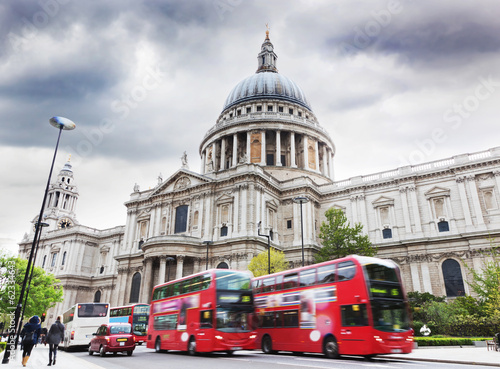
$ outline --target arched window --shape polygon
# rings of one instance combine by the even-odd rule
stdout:
[[[182,205],[176,208],[175,229],[175,233],[179,233],[186,232],[187,228],[188,205]]]
[[[61,265],[65,265],[65,262],[67,253],[66,250],[63,254],[62,262]]]
[[[223,262],[222,262],[218,264],[217,267],[219,269],[229,269],[229,267],[227,263]]]
[[[101,298],[101,290],[100,292],[99,290],[95,292],[94,298],[94,302],[96,303],[100,302]]]
[[[139,296],[141,281],[141,275],[138,271],[133,275],[132,279],[130,297],[130,303],[134,303],[139,301]]]
[[[227,226],[223,226],[222,228],[221,226],[220,235],[222,237],[224,237],[228,235],[228,228]]]
[[[460,265],[456,260],[448,259],[443,262],[442,267],[443,276],[445,285],[446,293],[447,297],[465,296],[464,285]]]

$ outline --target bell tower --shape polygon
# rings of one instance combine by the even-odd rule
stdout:
[[[75,211],[78,198],[78,190],[74,179],[70,156],[64,166],[59,173],[56,180],[50,184],[47,199],[43,213],[43,217],[42,222],[49,223],[49,230],[62,229],[69,228],[77,224]],[[38,218],[35,218],[32,223],[35,224]]]

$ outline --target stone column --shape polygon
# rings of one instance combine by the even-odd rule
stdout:
[[[247,233],[247,216],[248,208],[247,210],[248,185],[244,184],[240,186],[241,206],[241,221],[240,230],[242,235],[246,235]]]
[[[295,132],[290,132],[290,157],[291,155],[290,162],[290,167],[295,168],[297,167],[296,160],[295,140]]]
[[[250,131],[247,131],[247,135],[246,150],[246,162],[248,165],[251,161],[251,157],[250,159],[251,153],[250,155],[251,150],[250,145],[251,142]]]
[[[320,172],[319,161],[319,143],[317,139],[315,142],[315,166],[314,170],[318,172]]]
[[[212,145],[212,153],[213,167],[213,171],[216,172],[219,170],[220,164],[220,162],[218,167],[217,162],[217,148],[216,141],[214,141]]]
[[[232,162],[232,167],[234,167],[238,164],[237,151],[237,134],[236,132],[233,136],[233,145]]]
[[[145,303],[149,303],[150,301],[151,288],[152,272],[152,258],[149,257],[144,259],[143,264],[143,276],[144,280],[141,293],[141,297],[140,301]]]
[[[409,206],[407,196],[407,186],[403,186],[399,188],[400,196],[401,196],[402,204],[403,215],[405,226],[405,231],[408,236],[412,233],[411,228],[410,217],[408,207],[409,209]]]
[[[281,159],[281,133],[278,129],[278,131],[276,131],[276,165],[278,166],[282,166]]]
[[[185,256],[183,255],[177,255],[176,261],[177,259],[176,275],[176,279],[182,278],[183,274],[183,263]]]
[[[308,138],[305,134],[303,137],[303,159],[304,165],[303,169],[307,169],[309,168],[308,157]]]
[[[464,176],[460,176],[456,177],[456,180],[459,192],[462,208],[463,213],[464,213],[466,229],[468,227],[470,231],[470,228],[474,226],[473,225],[470,208],[468,202],[465,184],[466,177]]]
[[[359,222],[358,212],[357,205],[357,196],[352,196],[350,197],[352,213],[353,217],[353,223],[355,223]]]
[[[476,179],[474,175],[469,175],[471,176],[467,176],[467,179],[469,187],[469,192],[471,197],[472,203],[476,217],[477,227],[480,228],[485,228],[485,224],[483,215],[478,194],[476,182]]]
[[[165,282],[166,264],[166,256],[164,255],[162,255],[158,258],[160,259],[159,274],[158,280],[158,284],[161,284]]]
[[[264,166],[266,165],[266,132],[267,131],[263,130],[261,132],[261,162],[260,164]]]
[[[323,145],[323,159],[322,166],[321,170],[323,175],[329,177],[328,162],[329,162],[328,157],[328,153],[327,146],[325,145]]]
[[[409,193],[411,206],[414,220],[414,227],[415,225],[414,233],[419,234],[423,233],[422,232],[421,220],[420,215],[419,208],[417,200],[416,191],[416,186],[414,185],[410,185],[412,186],[408,186]]]
[[[221,158],[221,162],[220,166],[221,170],[227,169],[226,168],[226,140],[223,136],[223,138],[221,138]]]
[[[206,170],[206,148],[202,153],[201,165],[200,172],[201,174],[205,174]]]

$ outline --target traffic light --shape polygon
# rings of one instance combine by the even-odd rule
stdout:
[[[41,323],[43,323],[44,322],[46,317],[46,313],[42,313],[41,319]]]

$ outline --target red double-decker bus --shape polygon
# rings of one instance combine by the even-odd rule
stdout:
[[[130,323],[132,327],[132,333],[137,344],[142,345],[146,340],[148,328],[149,314],[149,304],[138,304],[140,303],[125,306],[111,307],[110,314],[109,322],[121,322]]]
[[[213,269],[156,286],[153,291],[148,331],[147,348],[153,348],[158,352],[164,350],[176,350],[187,351],[192,355],[198,352],[207,352],[224,351],[230,354],[237,350],[254,349],[255,345],[256,332],[252,330],[251,319],[254,307],[250,273],[224,269]]]
[[[257,345],[265,354],[280,351],[324,353],[327,357],[335,358],[341,355],[360,355],[368,357],[381,354],[402,353],[410,353],[413,345],[413,333],[410,327],[407,299],[402,286],[399,269],[393,261],[353,255],[343,258],[260,277],[253,279],[253,285],[257,323]]]

